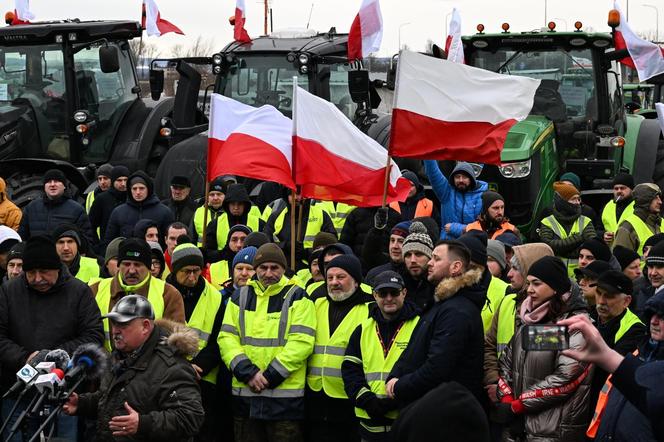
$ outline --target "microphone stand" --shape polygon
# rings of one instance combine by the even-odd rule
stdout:
[[[8,436],[5,440],[5,442],[10,442],[13,436],[21,426],[27,415],[38,399],[40,395],[35,395],[26,408],[22,411],[17,420],[12,427]]]
[[[4,431],[9,423],[16,410],[17,409],[20,402],[23,398],[29,389],[30,388],[25,388],[18,396],[14,404],[14,405],[10,411],[9,414],[3,422],[1,427],[0,428],[0,435],[4,433]]]
[[[50,424],[61,411],[66,401],[73,392],[78,388],[81,383],[85,380],[86,376],[81,376],[79,380],[74,384],[70,390],[60,397],[61,401],[59,405],[54,409],[48,417],[35,432],[29,441],[30,442],[35,442],[39,440],[40,435],[45,428]],[[8,440],[4,442],[8,442]]]

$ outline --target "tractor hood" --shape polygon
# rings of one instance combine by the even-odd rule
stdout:
[[[534,152],[541,148],[548,138],[555,137],[554,125],[550,120],[543,116],[535,115],[530,115],[524,120],[513,126],[508,133],[501,156],[501,161],[506,162],[523,161],[527,160],[533,156]]]

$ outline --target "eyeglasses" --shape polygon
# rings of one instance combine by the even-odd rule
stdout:
[[[394,298],[398,297],[401,295],[401,291],[396,289],[382,289],[384,290],[377,291],[375,292],[378,297],[382,299],[387,298],[385,297],[390,296]]]

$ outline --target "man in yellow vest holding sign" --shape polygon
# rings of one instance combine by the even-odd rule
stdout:
[[[643,183],[636,186],[632,193],[634,200],[634,209],[633,214],[624,218],[618,227],[614,240],[613,247],[620,245],[629,249],[636,251],[639,255],[643,256],[643,247],[648,238],[664,231],[663,227],[664,223],[660,215],[662,205],[661,192],[660,188],[656,184],[650,183]]]
[[[634,200],[632,196],[632,190],[634,187],[634,179],[631,174],[619,173],[614,177],[613,184],[613,197],[604,207],[601,216],[605,232],[603,238],[607,244],[611,245],[618,227],[624,219],[633,214],[634,206]]]
[[[143,239],[129,238],[120,243],[118,255],[119,271],[115,277],[103,279],[90,286],[102,315],[106,315],[121,298],[129,294],[138,294],[146,297],[154,308],[156,319],[165,318],[181,323],[185,323],[184,305],[182,296],[172,285],[153,277],[150,272],[151,260],[151,252],[150,247]],[[103,319],[106,349],[111,350],[111,345],[109,337],[109,326],[108,319]]]
[[[346,393],[355,405],[355,412],[360,424],[359,431],[361,438],[368,441],[385,441],[397,414],[397,404],[395,400],[387,398],[385,384],[388,374],[408,344],[413,331],[419,320],[415,304],[406,301],[406,291],[403,278],[396,272],[388,270],[377,275],[374,281],[375,286],[373,292],[375,304],[370,304],[369,317],[358,326],[350,337],[342,365],[342,374]]]

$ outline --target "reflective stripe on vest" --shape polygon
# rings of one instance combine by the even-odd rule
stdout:
[[[641,218],[634,214],[625,218],[623,222],[628,222],[633,228],[638,238],[639,244],[637,252],[640,256],[643,256],[643,248],[645,243],[649,238],[655,234],[645,222]],[[664,220],[662,220],[660,224],[660,232],[664,231]]]
[[[316,235],[320,232],[323,225],[324,214],[322,209],[312,204],[309,208],[308,218],[303,240],[303,245],[305,249],[312,247]],[[278,235],[282,232],[287,211],[285,207],[284,208],[277,217],[274,223],[274,240],[279,243]]]
[[[209,283],[205,280],[205,287],[195,307],[187,324],[188,327],[196,331],[198,335],[198,351],[202,350],[207,344],[214,322],[216,315],[221,304],[221,294]],[[218,366],[202,378],[212,384],[216,384]]]
[[[409,343],[414,329],[419,320],[418,316],[402,323],[391,343],[381,341],[377,323],[372,317],[363,321],[360,343],[362,358],[362,365],[366,380],[372,392],[381,399],[387,397],[385,384],[388,376],[393,367]],[[355,407],[355,415],[362,419],[370,419],[368,413],[362,408]],[[396,420],[398,410],[388,412],[385,417]],[[386,355],[382,344],[390,345]]]
[[[315,305],[317,321],[315,345],[314,350],[308,361],[307,384],[314,391],[324,391],[327,396],[335,398],[347,399],[341,374],[341,366],[349,338],[353,332],[368,316],[368,304],[355,305],[346,315],[330,337],[329,329],[329,300],[325,297],[316,300]]]
[[[75,278],[85,283],[89,283],[91,279],[95,278],[99,278],[100,274],[100,269],[98,263],[95,259],[83,256],[81,255],[79,265],[79,270],[75,276]]]
[[[95,199],[95,192],[94,190],[89,193],[88,193],[86,197],[85,208],[86,213],[89,214],[90,212],[91,207]]]
[[[193,220],[195,230],[197,234],[198,240],[197,246],[202,248],[203,234],[203,229],[205,210],[205,206],[201,206],[196,209]],[[207,225],[219,215],[218,213],[213,211],[208,208]]]
[[[418,201],[415,212],[414,218],[423,217],[431,217],[433,210],[433,202],[429,199],[423,198]],[[389,204],[389,208],[390,207],[399,213],[401,213],[399,202],[393,202]]]
[[[159,279],[150,276],[149,287],[147,299],[151,304],[155,314],[155,319],[159,319],[163,316],[164,308],[164,301],[163,296],[165,288],[165,283]],[[113,278],[107,278],[100,281],[95,299],[99,308],[101,315],[104,316],[109,312],[109,308],[111,297],[110,289],[112,284]],[[105,338],[104,343],[105,348],[110,352],[112,350],[110,342],[110,334],[109,319],[103,319],[103,325]],[[120,277],[119,273],[116,277]]]
[[[230,229],[227,213],[222,213],[217,219],[217,227],[216,231],[217,249],[222,250],[225,246],[227,242]],[[261,215],[260,211],[256,206],[252,206],[247,216],[247,225],[253,233],[259,231],[259,223],[261,219]]]
[[[347,218],[351,211],[357,207],[355,206],[340,202],[335,204],[333,201],[318,201],[314,204],[325,211],[330,217],[335,227],[338,238],[340,236]]]
[[[575,221],[569,233],[564,229],[553,215],[550,215],[542,220],[542,224],[550,228],[558,238],[565,239],[569,236],[575,233],[581,234],[587,225],[591,223],[590,218],[582,215]],[[578,259],[574,258],[558,257],[566,264],[568,271],[568,276],[573,277],[574,275],[574,269],[578,268]]]
[[[223,260],[211,264],[210,269],[211,282],[213,286],[217,289],[221,289],[222,285],[231,278],[230,271],[230,264],[228,260]]]
[[[516,312],[516,294],[511,294],[505,296],[499,307],[499,314],[497,326],[496,341],[498,359],[500,358],[505,349],[511,341],[514,335],[514,331]]]
[[[618,227],[625,219],[633,214],[634,206],[634,201],[631,202],[623,211],[619,219],[616,221],[617,205],[615,201],[611,200],[604,206],[601,217],[604,227],[607,232],[616,232]]]
[[[628,308],[620,322],[620,326],[616,334],[614,339],[614,343],[617,343],[625,334],[630,328],[636,324],[643,324],[643,322]]]
[[[487,299],[481,313],[485,335],[489,328],[494,314],[499,309],[505,294],[508,284],[496,277],[492,276],[487,291]]]

